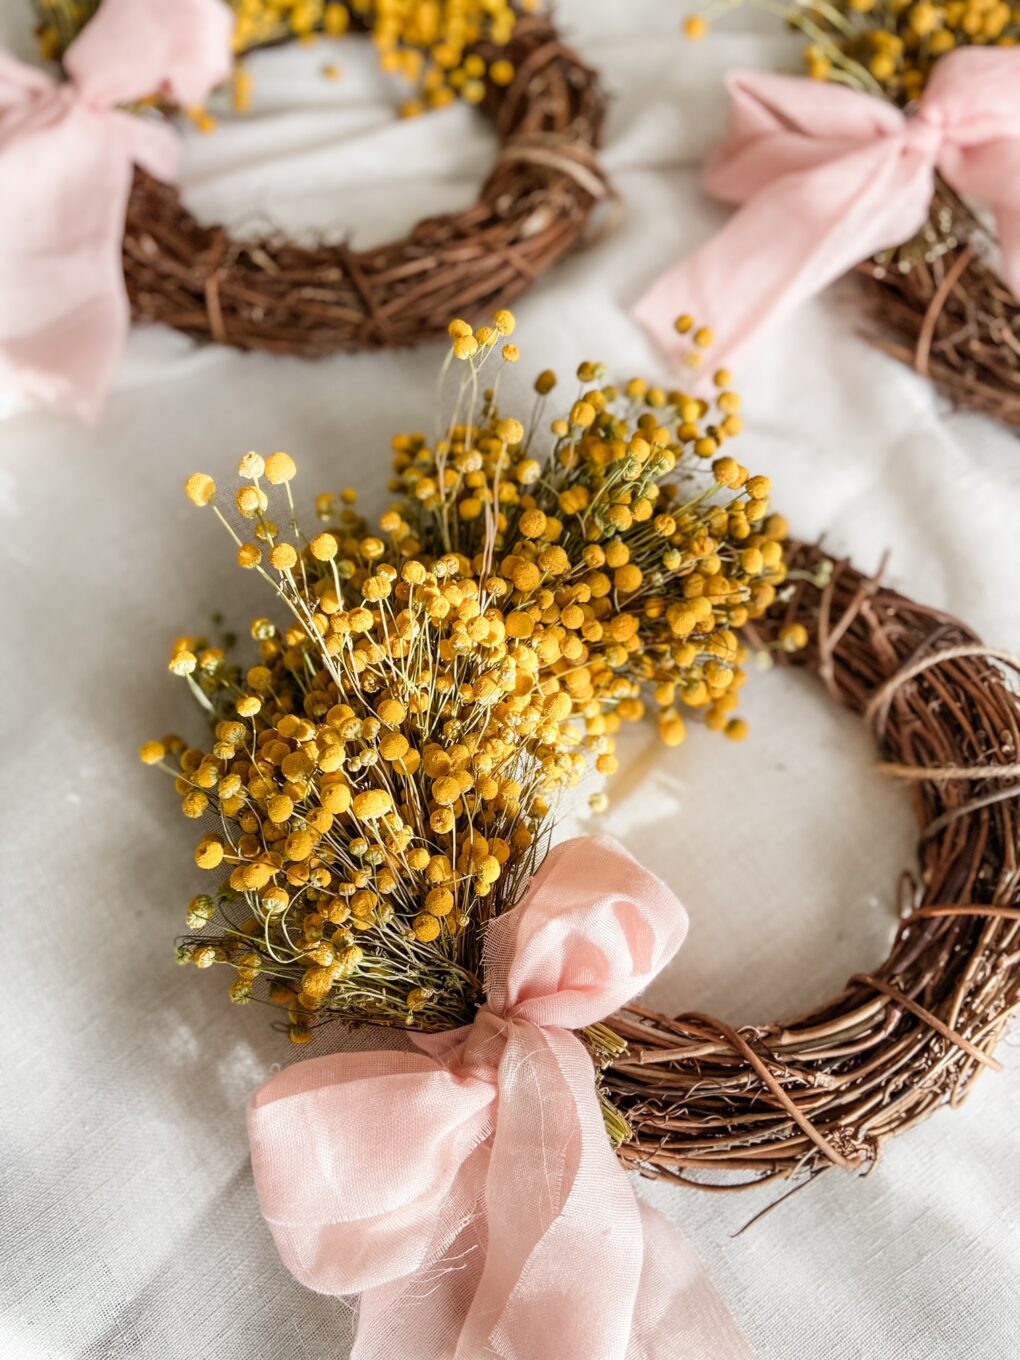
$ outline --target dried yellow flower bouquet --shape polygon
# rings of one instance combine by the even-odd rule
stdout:
[[[297,468],[288,453],[244,455],[234,502],[240,533],[220,510],[213,477],[197,472],[186,483],[189,499],[217,515],[236,544],[238,563],[264,577],[275,611],[253,621],[254,664],[243,666],[201,636],[177,639],[170,662],[208,713],[212,731],[207,747],[170,737],[143,745],[141,759],[171,772],[186,816],[217,819],[194,851],[197,866],[222,878],[190,903],[181,962],[230,965],[235,1003],[263,994],[288,1011],[290,1038],[303,1043],[317,1016],[445,1030],[469,1021],[480,1003],[480,938],[487,919],[513,905],[548,841],[558,795],[593,767],[604,776],[615,771],[614,736],[623,722],[642,719],[650,697],[666,744],[683,741],[686,713],[738,740],[747,730],[736,709],[746,653],[738,630],[768,609],[784,576],[785,520],[768,512],[769,485],[723,449],[741,430],[738,398],[720,371],[713,403],[633,379],[620,388],[607,384],[601,364],[581,364],[578,397],[547,426],[542,413],[557,379],[542,372],[529,422],[499,413],[499,381],[518,357],[511,312],[477,330],[455,321],[443,375],[458,374],[452,418],[441,439],[406,433],[393,439],[395,502],[372,529],[359,514],[353,490],[318,495],[316,532],[300,528],[291,487]],[[783,634],[782,646],[801,646],[796,627]]]

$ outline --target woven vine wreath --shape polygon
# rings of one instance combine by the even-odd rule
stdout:
[[[528,422],[513,415],[514,316],[503,309],[480,329],[454,319],[442,381],[456,385],[443,435],[395,435],[390,507],[369,523],[350,488],[317,494],[312,530],[296,463],[286,452],[242,455],[233,496],[202,471],[187,479],[186,496],[230,536],[239,563],[269,589],[239,656],[201,634],[177,638],[168,662],[206,712],[203,746],[172,735],[142,745],[140,759],[171,777],[185,817],[206,820],[193,857],[211,886],[189,902],[177,959],[195,969],[226,968],[232,1002],[277,1005],[292,1044],[307,1044],[317,1024],[394,1026],[411,1035],[407,1049],[340,1050],[283,1067],[252,1095],[248,1118],[254,1184],[284,1265],[320,1293],[360,1296],[358,1355],[554,1355],[565,1360],[624,1360],[662,1354],[744,1357],[741,1336],[672,1225],[636,1200],[626,1168],[697,1184],[736,1172],[739,1185],[873,1160],[884,1138],[967,1091],[1020,998],[1015,805],[1020,699],[994,658],[961,624],[914,605],[810,547],[789,545],[786,518],[769,510],[770,482],[733,457],[741,402],[720,370],[711,400],[636,379],[614,384],[598,361],[579,364],[580,393],[545,418],[556,375],[540,373]],[[889,961],[812,1014],[784,1025],[736,1029],[704,1015],[659,1016],[633,1001],[681,947],[688,918],[676,895],[607,834],[550,845],[565,789],[617,769],[616,732],[654,710],[665,745],[679,747],[691,721],[739,741],[748,729],[736,713],[750,647],[806,660],[839,698],[875,723],[889,772],[918,780],[922,873]],[[686,316],[676,324],[701,349],[712,336]]]
[[[560,41],[554,25],[544,16],[521,16],[505,49],[479,46],[488,71],[498,54],[513,63],[515,75],[507,88],[488,79],[480,108],[496,127],[500,145],[496,163],[471,209],[423,220],[404,238],[358,252],[342,243],[302,245],[274,234],[260,239],[237,239],[223,226],[204,227],[187,211],[174,187],[138,172],[129,204],[123,254],[125,277],[135,315],[171,326],[201,340],[279,354],[312,357],[340,351],[402,347],[441,337],[451,314],[478,315],[522,293],[581,240],[594,208],[610,191],[597,159],[606,104],[596,74]]]
[[[423,220],[404,238],[358,252],[342,242],[300,244],[277,233],[236,239],[224,225],[202,226],[183,204],[176,187],[137,168],[129,201],[123,243],[124,278],[135,318],[159,321],[200,340],[279,354],[312,357],[336,352],[409,346],[440,337],[451,314],[477,316],[523,293],[583,237],[595,206],[612,194],[597,158],[607,104],[596,73],[562,42],[550,18],[489,4],[470,21],[466,11],[434,22],[481,36],[466,48],[454,48],[459,64],[453,73],[434,64],[441,45],[434,34],[425,73],[442,77],[436,104],[454,98],[453,80],[471,72],[464,93],[494,125],[500,142],[496,162],[472,208]],[[301,5],[232,1],[238,16],[234,42],[242,53],[314,36],[314,29],[336,30],[329,17],[343,11],[345,30],[368,32],[382,45],[379,15],[386,5],[317,0]],[[34,0],[46,53],[57,58],[99,8],[98,0]],[[398,70],[416,58],[419,71],[425,47],[409,10],[392,19],[399,32],[390,51]]]
[[[886,1140],[918,1123],[943,1104],[961,1104],[981,1069],[1000,1067],[992,1054],[1020,1000],[1020,700],[1016,687],[1017,659],[986,648],[969,628],[937,610],[916,604],[843,562],[823,590],[802,579],[786,604],[757,627],[764,641],[792,623],[809,629],[808,649],[784,659],[814,671],[834,700],[863,716],[873,729],[888,772],[914,781],[920,874],[904,873],[897,890],[902,916],[890,956],[871,973],[852,976],[841,994],[789,1020],[736,1029],[703,1013],[666,1017],[634,1004],[608,1022],[629,1044],[628,1053],[605,1073],[609,1095],[632,1129],[618,1153],[629,1166],[704,1189],[742,1189],[776,1179],[873,1163]],[[799,545],[789,550],[790,569],[813,571],[822,556],[817,547]]]

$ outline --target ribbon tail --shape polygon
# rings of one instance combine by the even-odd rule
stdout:
[[[457,1354],[457,1360],[490,1354],[505,1360],[530,1360],[539,1355],[557,1356],[557,1360],[625,1360],[642,1254],[640,1222],[636,1201],[606,1136],[588,1054],[572,1033],[514,1021],[499,1070],[500,1109],[485,1195],[490,1235],[487,1263]]]
[[[790,314],[800,304],[874,252],[909,239],[924,222],[933,187],[932,163],[918,155],[908,158],[899,139],[887,138],[798,173],[786,174],[755,193],[710,241],[653,285],[636,305],[633,315],[672,360],[680,363],[690,351],[689,343],[672,326],[677,314],[688,313],[715,333],[710,361],[725,365],[751,341]]]
[[[515,1020],[500,1066],[500,1111],[485,1190],[489,1237],[485,1266],[454,1360],[473,1360],[484,1355],[506,1360],[529,1360],[548,1355],[563,1360],[741,1360],[750,1353],[695,1257],[664,1218],[641,1207],[606,1135],[589,1056],[573,1034]],[[695,1337],[704,1349],[687,1346]]]
[[[358,1326],[350,1360],[392,1360],[396,1357],[427,1357],[431,1360],[452,1360],[456,1352],[462,1324],[469,1311],[481,1277],[486,1251],[486,1225],[479,1198],[474,1201],[475,1212],[465,1218],[458,1230],[449,1240],[434,1243],[427,1256],[433,1263],[404,1278],[363,1293],[358,1313]],[[480,1192],[483,1175],[475,1173],[487,1159],[488,1149],[484,1149],[484,1157],[474,1153],[478,1166],[465,1165],[465,1184],[475,1183]],[[440,1226],[450,1217],[445,1209],[439,1217]]]
[[[698,1255],[664,1214],[644,1203],[639,1203],[644,1242],[644,1256],[634,1313],[632,1334],[625,1360],[729,1360],[750,1360],[754,1352],[712,1282]]]
[[[129,326],[129,310],[126,298],[115,290],[97,294],[49,325],[18,336],[0,337],[0,389],[15,393],[26,401],[71,415],[88,425],[95,424],[111,386]]]
[[[944,145],[938,162],[941,174],[964,199],[975,199],[993,210],[1001,256],[1001,273],[1016,297],[1020,300],[1020,57],[1015,46],[974,46],[959,47],[934,64],[922,104],[933,108],[944,131]]]
[[[1003,265],[1003,274],[1015,298],[1020,300],[1020,208],[1007,208],[999,207],[996,212],[999,241]]]
[[[124,284],[121,251],[124,218],[132,174],[130,142],[135,136],[128,116],[76,107],[54,120],[27,127],[0,149],[0,295],[5,300],[0,320],[0,374],[5,386],[23,397],[69,411],[88,421],[95,419],[110,386],[129,328],[129,307]]]
[[[962,197],[975,199],[992,206],[1001,261],[1001,274],[1016,298],[1020,299],[1020,134],[990,140],[979,145],[965,148],[954,148],[944,157],[943,174]]]

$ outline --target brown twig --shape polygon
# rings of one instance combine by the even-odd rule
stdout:
[[[931,263],[917,261],[904,271],[872,259],[859,266],[877,328],[874,343],[929,377],[954,404],[995,416],[1020,433],[1020,303],[988,261],[989,245],[985,231],[971,209],[943,183],[939,182],[929,221],[929,233],[934,240],[946,237],[945,222],[951,222],[954,243]]]
[[[669,1018],[634,1004],[610,1022],[631,1046],[604,1074],[605,1091],[633,1130],[619,1156],[644,1173],[704,1188],[734,1188],[817,1173],[835,1164],[860,1168],[876,1160],[884,1142],[947,1103],[959,1104],[984,1066],[997,1066],[991,1055],[1010,1016],[1020,1005],[1020,788],[1008,773],[1020,754],[1020,710],[1015,659],[983,646],[966,626],[940,612],[917,605],[841,562],[824,592],[802,579],[785,607],[757,630],[763,641],[787,622],[803,622],[813,639],[806,651],[783,659],[824,674],[834,698],[871,722],[883,761],[920,775],[910,781],[920,829],[918,873],[901,918],[889,958],[870,973],[851,977],[840,995],[791,1020],[735,1030],[700,1013]],[[823,554],[803,544],[791,553],[791,568],[813,571]],[[989,765],[1002,765],[1001,797],[974,795],[987,790]],[[963,770],[953,778],[924,778],[924,771]]]

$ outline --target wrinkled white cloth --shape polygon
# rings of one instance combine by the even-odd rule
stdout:
[[[177,970],[171,946],[196,883],[189,833],[166,781],[137,764],[137,744],[170,729],[201,733],[201,718],[165,667],[170,640],[225,606],[240,625],[264,608],[255,580],[238,574],[226,538],[180,494],[186,473],[203,468],[228,481],[242,451],[286,448],[298,458],[301,503],[323,488],[358,485],[370,508],[384,503],[391,431],[429,427],[438,351],[339,357],[313,364],[193,346],[178,334],[135,330],[115,393],[94,432],[42,413],[0,421],[0,511],[5,572],[2,820],[5,1062],[0,1070],[0,1358],[8,1360],[343,1360],[351,1329],[342,1306],[306,1291],[287,1275],[260,1218],[248,1161],[244,1111],[250,1090],[291,1053],[264,1007],[231,1008],[223,975]],[[692,917],[688,946],[651,995],[655,1005],[710,1008],[736,1022],[771,1019],[831,994],[851,972],[880,960],[890,935],[898,870],[913,861],[909,792],[878,776],[862,725],[832,707],[806,677],[754,674],[746,692],[753,738],[739,747],[704,732],[670,752],[646,729],[629,733],[608,819],[577,816],[561,835],[608,829],[680,895]],[[763,1360],[998,1360],[1014,1352],[1020,1322],[1019,1031],[1004,1046],[1005,1074],[983,1076],[963,1110],[941,1113],[892,1145],[867,1180],[830,1172],[739,1237],[734,1235],[771,1195],[712,1196],[639,1182],[638,1189],[679,1223]],[[994,644],[1020,648],[1016,529],[1020,505],[1020,443],[987,419],[946,412],[928,386],[859,339],[860,313],[830,292],[784,324],[738,374],[747,419],[742,461],[773,476],[776,500],[803,536],[826,532],[830,546],[869,568],[891,546],[890,579],[910,593],[963,615]],[[617,233],[563,264],[518,305],[522,411],[530,373],[556,367],[568,395],[579,358],[604,358],[622,376],[663,369],[627,309],[656,276],[723,219],[698,191],[697,162],[723,123],[722,71],[737,65],[776,68],[795,48],[764,19],[737,15],[698,48],[681,39],[682,11],[669,0],[562,0],[561,23],[614,92],[605,158],[627,207]],[[186,143],[185,197],[201,214],[299,229],[348,229],[357,244],[403,232],[420,215],[469,203],[492,156],[492,135],[466,107],[404,125],[391,119],[399,91],[377,72],[365,44],[268,52],[254,61],[256,114]],[[0,23],[28,51],[30,6],[7,4]],[[320,78],[325,60],[344,67],[338,84]]]

